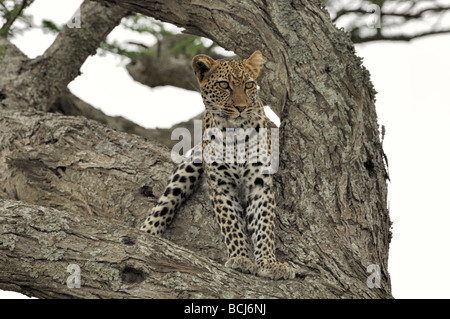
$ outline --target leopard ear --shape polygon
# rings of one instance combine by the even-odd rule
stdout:
[[[262,53],[258,50],[253,53],[249,58],[244,61],[245,65],[254,73],[255,78],[258,77],[259,73],[260,73],[261,67],[266,61],[262,55]]]
[[[219,63],[210,57],[206,55],[202,54],[199,54],[194,57],[192,61],[192,67],[199,82],[200,83],[202,83],[212,72],[217,66]]]

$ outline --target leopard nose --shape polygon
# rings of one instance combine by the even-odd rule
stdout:
[[[241,106],[235,105],[234,107],[240,112],[244,111],[247,107],[248,106]]]

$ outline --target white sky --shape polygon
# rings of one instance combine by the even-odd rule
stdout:
[[[390,247],[389,266],[394,298],[450,298],[449,254],[450,234],[448,230],[450,219],[450,184],[450,88],[449,84],[450,66],[450,34],[414,40],[410,43],[398,43],[380,42],[356,46],[358,55],[364,57],[364,65],[371,71],[372,80],[378,93],[376,106],[380,125],[386,125],[384,149],[388,157],[390,174],[389,193],[390,216],[393,223],[393,239]],[[105,57],[94,56],[88,59],[81,69],[82,73],[69,87],[74,94],[111,115],[122,115],[146,127],[167,127],[196,115],[203,110],[201,98],[197,93],[171,87],[151,89],[133,81],[124,68],[127,61],[109,55]],[[34,15],[36,24],[45,18],[60,24],[67,22],[81,3],[81,0],[36,0],[27,13]],[[55,37],[35,29],[12,41],[23,51],[31,57],[42,54]],[[114,37],[128,40],[131,35],[134,39],[140,38],[116,28],[113,32]],[[10,298],[21,295],[0,291],[0,298]],[[150,42],[140,37],[141,41]]]

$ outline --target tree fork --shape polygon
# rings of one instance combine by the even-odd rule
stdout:
[[[282,135],[280,169],[275,178],[279,181],[277,193],[280,231],[278,231],[280,242],[279,253],[285,255],[287,260],[324,272],[348,290],[354,284],[367,287],[368,267],[378,264],[381,274],[380,288],[371,290],[369,296],[391,297],[390,279],[387,269],[391,225],[387,205],[387,174],[384,164],[375,109],[375,91],[370,81],[370,74],[355,53],[354,46],[349,37],[334,26],[321,1],[222,1],[203,1],[187,2],[179,0],[166,1],[162,4],[156,1],[96,0],[116,4],[176,25],[185,28],[186,32],[209,38],[225,48],[245,57],[255,50],[261,50],[268,61],[260,81],[262,100],[280,116]]]
[[[170,247],[181,246],[193,259],[208,258],[216,263],[218,272],[208,278],[196,271],[181,273],[193,279],[180,285],[179,275],[172,263],[180,256],[167,260],[166,289],[176,291],[173,297],[256,297],[259,290],[262,297],[299,298],[391,298],[391,291],[387,263],[390,237],[386,177],[374,103],[374,92],[368,73],[354,53],[353,45],[345,34],[334,27],[320,1],[226,1],[168,1],[132,0],[126,1],[105,1],[176,24],[195,34],[208,37],[225,48],[245,57],[258,48],[268,61],[260,82],[263,100],[280,116],[282,136],[280,168],[275,177],[277,205],[277,256],[279,260],[289,262],[296,270],[297,278],[284,282],[281,290],[279,283],[230,271],[222,267],[225,255],[219,232],[212,216],[205,191],[201,190],[181,209],[172,226],[164,236],[171,241],[149,238],[150,246],[163,241]],[[91,227],[81,227],[79,236],[98,239],[94,234],[114,231],[98,220],[106,219],[119,230],[128,227],[129,238],[134,238],[135,229],[161,192],[172,166],[168,160],[168,154],[143,139],[116,132],[87,120],[30,112],[9,113],[3,109],[0,124],[2,131],[0,169],[4,170],[1,193],[2,201],[21,201],[25,212],[18,212],[16,221],[24,224],[18,230],[26,229],[27,204],[51,208],[51,216],[66,212]],[[10,236],[12,226],[2,227],[2,262],[7,268],[8,260],[3,253],[20,255],[19,247],[25,243]],[[145,268],[130,266],[124,277],[141,279],[143,272],[150,274]],[[58,258],[65,251],[40,249],[38,259]],[[222,294],[197,293],[211,285],[221,285]],[[148,282],[153,282],[152,276],[147,276],[135,286],[146,291]],[[378,269],[376,285],[368,284],[371,269]],[[228,278],[220,277],[221,272],[238,277],[236,284],[228,285]],[[29,225],[44,223],[37,229],[47,229],[52,223],[50,218]],[[42,296],[48,296],[49,286],[35,278],[42,289]],[[96,255],[94,242],[84,252]],[[211,270],[211,264],[199,262],[199,266]],[[8,215],[12,203],[8,202],[3,214]],[[10,217],[4,217],[5,226],[13,223]],[[112,280],[116,289],[123,281]],[[37,239],[38,245],[45,247],[45,241]],[[74,255],[68,262],[76,261],[80,256]],[[91,268],[81,269],[82,273],[90,273]],[[2,283],[13,285],[17,279]],[[33,279],[32,272],[23,272]]]

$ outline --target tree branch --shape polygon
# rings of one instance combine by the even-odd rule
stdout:
[[[108,116],[98,109],[83,101],[74,95],[66,88],[61,93],[56,99],[54,103],[49,107],[49,111],[71,116],[82,116],[99,122],[120,131],[138,135],[149,139],[171,148],[179,141],[171,141],[171,133],[175,127],[184,127],[193,132],[193,121],[197,119],[201,119],[203,115],[199,115],[187,121],[175,124],[173,127],[166,129],[154,128],[156,129],[147,129],[142,127],[131,121],[120,116]],[[19,107],[16,100],[10,96],[11,85],[20,74],[20,67],[31,60],[8,40],[0,37],[0,55],[4,54],[3,60],[0,64],[0,89],[0,103],[3,107],[11,109]]]
[[[194,129],[194,121],[203,119],[203,112],[189,120],[175,124],[170,128],[161,128],[147,129],[121,116],[109,116],[100,110],[87,103],[71,93],[70,90],[66,89],[51,107],[49,111],[69,116],[81,116],[91,120],[97,121],[113,129],[131,134],[135,134],[170,148],[180,141],[171,139],[171,135],[173,130],[178,127],[187,128],[193,135]]]
[[[305,281],[298,281],[287,289],[277,289],[278,283],[233,271],[214,261],[164,239],[146,235],[136,229],[125,225],[110,218],[96,217],[95,222],[90,218],[61,210],[14,201],[0,199],[0,263],[2,270],[0,274],[0,288],[18,291],[27,295],[42,298],[155,298],[161,299],[174,298],[299,298],[306,297],[305,288],[311,285],[317,292],[316,297],[327,296],[319,292],[327,289],[314,281],[314,276]],[[80,269],[80,288],[69,288],[67,284],[71,272],[67,270],[69,265],[77,265]],[[10,282],[15,277],[14,284]]]
[[[277,206],[276,229],[276,252],[278,261],[290,263],[298,275],[295,279],[281,283],[232,272],[203,258],[208,258],[222,266],[226,257],[223,242],[211,211],[206,191],[201,188],[181,209],[165,236],[170,242],[150,239],[149,250],[145,250],[135,230],[162,192],[173,165],[165,151],[142,138],[114,131],[86,119],[36,112],[17,112],[0,110],[0,198],[7,200],[6,207],[12,206],[11,200],[25,203],[25,210],[8,215],[8,209],[4,209],[6,227],[0,227],[2,246],[12,258],[23,253],[18,247],[30,246],[35,249],[24,256],[34,264],[20,264],[19,274],[36,280],[46,297],[54,280],[62,282],[66,279],[50,267],[67,268],[58,261],[81,263],[82,271],[102,280],[107,290],[120,291],[134,277],[133,294],[144,295],[140,290],[154,289],[146,283],[162,282],[162,291],[176,297],[229,296],[265,296],[282,297],[389,298],[391,293],[387,262],[390,237],[386,177],[374,103],[374,90],[360,59],[355,56],[352,43],[343,32],[336,30],[319,1],[269,1],[249,0],[233,1],[228,5],[218,0],[188,2],[180,0],[116,0],[125,7],[179,25],[196,34],[205,36],[243,57],[260,48],[267,62],[259,83],[265,100],[280,115],[283,138],[280,147],[280,168],[274,179]],[[132,265],[121,263],[124,254],[118,244],[126,232],[126,243],[135,242],[137,250],[127,253]],[[367,286],[367,267],[372,265],[379,267],[377,289]],[[151,269],[144,268],[149,254],[155,256]],[[110,267],[104,271],[94,262],[98,258]],[[70,234],[82,241],[84,247],[77,247]],[[46,207],[54,211],[41,213],[35,206]],[[9,274],[8,257],[0,260]],[[10,277],[9,282],[21,282],[20,277]],[[30,233],[30,242],[22,233]],[[85,286],[99,287],[94,283]],[[42,229],[48,235],[40,235]]]
[[[408,10],[402,12],[388,11],[390,12],[383,11],[383,8],[381,8],[381,16],[389,16],[402,17],[406,19],[417,19],[423,17],[424,13],[432,12],[439,13],[445,11],[450,10],[450,6],[438,6],[440,7],[429,8],[425,8],[414,13],[411,12],[416,10],[411,8]],[[333,22],[337,22],[340,18],[348,14],[356,13],[359,14],[371,14],[374,12],[363,9],[361,6],[360,8],[350,9],[343,8],[335,13],[332,19]]]
[[[170,51],[177,42],[182,41],[192,35],[181,34],[163,38],[155,45],[146,49],[141,55],[137,55],[126,67],[131,77],[135,80],[150,87],[164,86],[169,85],[193,91],[199,91],[198,84],[191,67],[192,56],[187,56],[184,54],[155,54],[160,51],[165,52]],[[197,52],[209,55],[215,59],[221,59],[226,57],[210,51],[207,47],[204,52]]]
[[[419,38],[427,36],[435,35],[444,34],[450,33],[450,29],[440,30],[423,32],[411,35],[385,35],[381,32],[377,32],[374,36],[361,37],[356,34],[352,34],[352,40],[355,44],[371,42],[380,41],[405,41],[407,42]]]
[[[172,169],[167,153],[141,138],[111,130],[96,123],[79,117],[68,117],[46,113],[8,111],[3,109],[0,120],[0,132],[3,137],[0,147],[0,214],[0,289],[10,289],[41,298],[62,298],[71,297],[94,298],[269,298],[332,297],[317,279],[321,275],[302,268],[297,269],[302,278],[286,289],[277,288],[279,283],[229,270],[223,266],[224,253],[218,244],[221,240],[212,216],[204,210],[202,219],[198,218],[199,206],[209,210],[208,197],[203,189],[181,210],[168,234],[169,240],[152,237],[139,231],[137,226],[163,191],[167,177]],[[66,285],[68,264],[80,265],[82,281],[80,289],[69,289]],[[185,238],[197,228],[202,230],[202,236]],[[317,292],[310,296],[311,289]]]
[[[445,11],[450,10],[450,6],[439,6],[437,7],[425,8],[417,11],[412,8],[407,11],[403,12],[393,12],[395,11],[388,12],[384,12],[384,11],[380,14],[387,16],[392,16],[403,17],[407,19],[415,19],[423,17],[424,14],[429,12],[440,13]]]
[[[361,27],[359,26],[351,26],[349,30],[347,30],[351,35],[353,43],[362,43],[385,40],[388,41],[410,41],[414,39],[437,34],[442,34],[450,32],[448,28],[439,30],[439,29],[421,32],[411,35],[404,34],[392,35],[385,35],[382,31],[387,27],[393,25],[388,23],[385,17],[393,17],[404,18],[403,22],[414,20],[419,20],[424,17],[425,14],[430,13],[442,13],[450,10],[450,6],[439,6],[419,9],[411,1],[410,7],[402,11],[391,9],[387,11],[386,7],[382,5],[380,9],[381,29],[376,34],[367,36],[359,36]],[[334,13],[333,16],[332,21],[336,23],[340,18],[350,14],[356,14],[360,15],[373,14],[374,12],[369,10],[369,11],[362,7],[350,9],[343,8]]]
[[[148,55],[143,55],[137,57],[128,64],[127,64],[126,68],[130,75],[134,80],[150,87],[154,87],[170,85],[188,90],[197,91],[199,90],[197,82],[190,65],[190,59],[183,56],[175,56],[171,55],[160,57]]]
[[[68,28],[67,24],[58,35],[54,42],[43,55],[32,60],[22,60],[13,67],[20,70],[20,76],[16,76],[19,72],[15,72],[12,82],[4,80],[5,84],[0,87],[0,91],[9,99],[8,106],[25,109],[31,107],[44,111],[48,110],[70,82],[78,76],[81,66],[89,55],[95,54],[97,49],[106,36],[120,21],[122,17],[126,15],[128,11],[118,7],[112,7],[108,8],[104,5],[86,0],[80,7],[80,17],[83,27]],[[8,57],[15,58],[14,54],[10,55],[8,51],[1,64],[8,63]]]
[[[0,32],[0,36],[7,37],[8,33],[8,32],[13,24],[16,20],[22,13],[25,8],[30,4],[27,0],[23,0],[18,8],[16,5],[12,11],[16,11],[10,16],[8,18],[4,25],[1,27]],[[6,10],[6,7],[3,8]],[[8,12],[11,13],[13,12]]]
[[[361,8],[351,9],[345,9],[345,8],[340,10],[335,13],[333,18],[332,19],[333,22],[337,22],[341,17],[346,15],[349,14],[355,13],[362,14],[366,14],[371,13]]]

